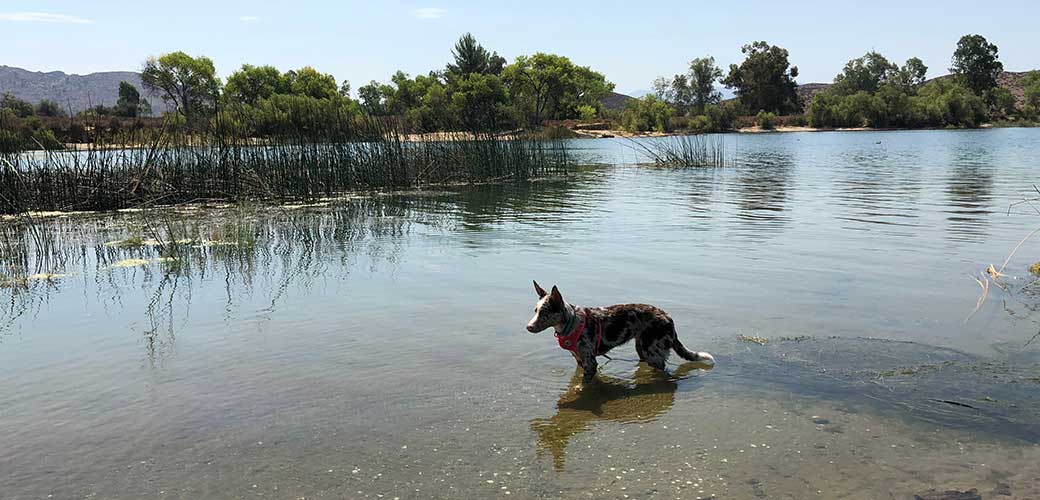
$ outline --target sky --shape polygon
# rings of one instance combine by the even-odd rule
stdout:
[[[874,49],[897,63],[916,55],[929,67],[929,77],[945,74],[958,38],[967,33],[980,33],[999,47],[999,55],[1008,71],[1040,69],[1037,30],[1040,1],[993,2],[933,1],[814,2],[745,0],[741,3],[663,0],[652,2],[529,0],[523,2],[395,1],[274,0],[270,1],[181,0],[174,2],[95,0],[86,1],[0,0],[0,64],[38,71],[58,70],[77,74],[118,70],[138,70],[147,57],[177,50],[213,58],[220,76],[226,77],[243,63],[273,65],[284,71],[309,65],[359,86],[372,80],[387,81],[397,69],[413,75],[445,67],[456,38],[471,31],[481,44],[509,59],[541,51],[556,53],[601,72],[623,93],[648,89],[654,78],[684,72],[689,59],[711,55],[722,68],[742,60],[741,45],[761,39],[790,50],[790,61],[800,69],[799,83],[830,82],[847,61]]]

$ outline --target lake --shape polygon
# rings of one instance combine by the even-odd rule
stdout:
[[[1040,225],[1040,211],[1016,201],[1033,196],[1040,151],[1040,129],[727,135],[731,167],[681,170],[640,165],[641,155],[625,140],[575,140],[570,145],[583,165],[565,178],[419,193],[390,193],[290,206],[199,207],[39,218],[34,232],[3,222],[0,302],[0,499],[55,498],[909,498],[933,489],[1040,498],[1040,315],[1027,266],[1040,259],[1040,241],[1023,245],[975,313],[983,272],[990,263],[999,269],[1014,246]],[[639,364],[631,343],[602,358],[599,382],[583,388],[571,356],[558,348],[550,332],[532,335],[523,330],[536,300],[531,281],[558,285],[566,300],[583,306],[646,301],[669,311],[687,348],[712,352],[719,363],[709,371],[671,357],[667,376]],[[148,240],[165,232],[186,237],[175,247]]]

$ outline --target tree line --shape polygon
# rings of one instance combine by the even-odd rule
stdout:
[[[802,102],[795,79],[798,75],[798,68],[790,64],[788,50],[761,41],[743,46],[744,62],[730,66],[725,76],[710,56],[692,60],[686,73],[654,80],[652,93],[630,105],[619,117],[624,128],[635,131],[658,130],[722,131],[733,128],[738,120],[771,128],[783,119],[788,123],[823,128],[862,127],[891,128],[942,127],[974,127],[991,120],[1012,119],[1024,124],[1040,119],[1040,72],[1032,71],[1020,81],[1025,90],[1025,103],[1019,107],[1010,91],[999,85],[998,78],[1003,71],[996,46],[979,34],[961,37],[952,56],[949,77],[926,81],[927,66],[915,56],[899,66],[875,51],[849,61],[826,89],[812,96],[809,102]],[[734,90],[737,98],[723,103],[716,82]]]
[[[451,51],[452,59],[442,68],[412,77],[402,71],[395,72],[388,83],[373,81],[358,88],[354,99],[349,81],[337,82],[333,76],[308,67],[284,73],[271,66],[244,65],[229,76],[224,83],[217,77],[211,60],[178,52],[149,59],[142,70],[142,81],[148,90],[159,96],[189,123],[197,123],[217,116],[236,126],[264,126],[265,121],[289,109],[303,106],[336,113],[399,119],[408,130],[419,132],[451,130],[494,131],[538,125],[547,120],[594,116],[602,111],[601,99],[614,88],[602,74],[574,63],[565,56],[542,53],[520,56],[510,63],[496,53],[481,46],[473,36],[467,33],[459,39]]]
[[[354,98],[350,84],[308,66],[284,72],[274,67],[244,64],[222,81],[211,59],[175,51],[145,60],[140,77],[145,90],[165,102],[168,116],[188,130],[219,126],[244,137],[262,137],[287,129],[298,129],[317,122],[348,123],[353,117],[386,120],[408,131],[496,131],[537,128],[556,120],[606,120],[613,126],[633,131],[724,131],[755,123],[767,129],[781,123],[819,127],[971,127],[996,119],[1013,119],[1023,123],[1040,119],[1040,72],[1031,72],[1020,81],[1025,90],[1025,104],[1017,107],[1013,95],[996,80],[1003,70],[997,47],[978,34],[961,37],[952,56],[949,77],[926,81],[927,67],[916,57],[899,66],[874,50],[848,62],[829,87],[803,102],[796,81],[799,69],[790,63],[788,50],[760,40],[743,46],[744,59],[724,72],[710,55],[691,60],[685,72],[653,81],[653,92],[629,103],[623,110],[606,110],[601,102],[615,87],[603,74],[560,55],[544,53],[519,56],[511,63],[465,33],[452,48],[446,66],[413,77],[399,70],[386,82],[372,81],[358,88]],[[105,132],[160,123],[141,119],[152,114],[151,105],[131,83],[121,82],[118,100],[113,107],[95,106],[72,117],[56,103],[46,100],[34,105],[5,94],[0,101],[0,151],[41,147],[60,147],[62,142],[86,142]],[[737,98],[723,102],[719,84],[733,90]]]

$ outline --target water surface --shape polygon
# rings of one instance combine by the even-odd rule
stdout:
[[[679,171],[638,165],[639,155],[622,140],[574,141],[572,145],[587,164],[565,179],[348,198],[302,207],[191,208],[40,219],[38,232],[26,232],[7,220],[0,312],[0,498],[296,498],[320,496],[335,498],[586,498],[907,498],[933,488],[1040,496],[1039,347],[1027,266],[1039,257],[1040,244],[1027,244],[1005,269],[1010,293],[994,287],[983,307],[966,322],[981,292],[973,277],[991,263],[999,267],[1013,246],[1040,223],[1040,214],[1023,204],[1008,214],[1008,204],[1030,196],[1040,148],[1040,129],[729,135],[733,167]],[[645,301],[669,310],[687,347],[713,352],[720,364],[710,371],[672,359],[670,376],[638,365],[631,345],[616,350],[596,385],[582,388],[572,360],[550,337],[523,331],[535,299],[530,280],[559,285],[567,300],[584,305]],[[175,250],[147,244],[130,248],[110,243],[167,229],[190,238]],[[770,339],[766,345],[736,340],[738,335]]]

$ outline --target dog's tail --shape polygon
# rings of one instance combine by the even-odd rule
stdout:
[[[698,362],[707,364],[714,365],[715,361],[713,356],[706,352],[692,352],[686,349],[676,336],[672,347],[679,356],[688,361]]]

